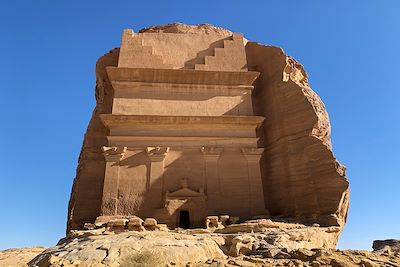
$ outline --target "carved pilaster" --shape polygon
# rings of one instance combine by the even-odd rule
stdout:
[[[207,200],[211,205],[217,209],[215,212],[218,212],[218,208],[220,208],[219,204],[221,203],[220,199],[221,193],[221,189],[218,168],[218,160],[220,155],[223,151],[223,148],[209,147],[201,147],[201,151],[203,154],[205,162],[206,178],[205,188],[207,196]]]
[[[263,148],[243,148],[241,149],[243,156],[247,159],[248,174],[248,178],[250,201],[249,205],[251,215],[259,215],[268,213],[265,207],[265,203],[263,189],[260,165],[260,159],[262,154],[264,150]]]
[[[103,146],[102,149],[103,153],[106,163],[103,188],[102,202],[101,215],[117,215],[118,197],[119,175],[120,169],[119,162],[124,156],[126,152],[127,148],[125,147],[107,147]]]
[[[164,160],[167,155],[169,151],[169,147],[148,147],[144,150],[147,152],[150,162],[150,169],[149,176],[147,180],[146,187],[147,191],[151,191],[152,196],[148,204],[150,208],[160,208],[162,204],[163,194],[162,195],[163,187],[163,183],[162,178],[164,170]]]

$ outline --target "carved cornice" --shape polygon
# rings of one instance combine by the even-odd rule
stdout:
[[[251,71],[201,71],[178,69],[166,69],[144,68],[132,68],[118,67],[107,66],[106,70],[109,78],[112,83],[119,82],[141,82],[164,83],[187,84],[196,84],[219,85],[252,85],[255,80],[257,79],[260,74],[259,72]]]
[[[110,146],[126,146],[130,149],[135,150],[143,150],[148,146],[173,147],[179,149],[199,150],[200,147],[204,147],[215,146],[216,143],[225,149],[234,148],[247,147],[256,146],[259,138],[253,137],[242,137],[212,136],[211,132],[208,136],[129,136],[119,135],[107,136],[108,142]],[[253,134],[251,133],[247,135]]]
[[[117,162],[121,160],[124,156],[127,149],[127,147],[115,147],[117,146],[110,147],[104,146],[100,149],[102,149],[104,157],[107,162]]]
[[[147,153],[149,157],[150,161],[155,162],[163,161],[168,153],[170,148],[168,147],[147,147],[145,150]]]
[[[156,115],[127,115],[105,114],[101,114],[100,118],[104,125],[109,128],[118,127],[125,127],[141,125],[157,125],[155,126],[166,125],[184,125],[190,127],[196,127],[206,125],[210,125],[214,127],[251,128],[261,126],[265,119],[265,117],[259,116],[236,116],[232,115],[220,116],[178,116]]]
[[[195,84],[168,83],[141,82],[118,81],[112,82],[114,90],[115,97],[120,96],[125,97],[129,96],[130,91],[133,92],[132,88],[133,89],[139,88],[156,88],[162,90],[173,90],[174,92],[182,90],[185,93],[187,89],[196,90],[203,90],[207,92],[208,90],[216,91],[220,94],[225,95],[238,95],[253,90],[255,86],[249,85],[219,85]]]

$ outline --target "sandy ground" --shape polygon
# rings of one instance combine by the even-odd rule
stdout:
[[[47,248],[43,247],[32,247],[30,248],[23,248],[9,249],[0,251],[0,266],[3,267],[27,266],[27,263],[37,255],[41,253],[41,252]]]

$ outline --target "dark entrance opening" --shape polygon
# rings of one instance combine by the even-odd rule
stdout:
[[[189,211],[185,210],[181,210],[179,213],[179,227],[182,228],[190,228],[190,220]]]

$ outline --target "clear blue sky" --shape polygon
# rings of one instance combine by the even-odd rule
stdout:
[[[351,186],[351,206],[347,225],[339,243],[339,248],[370,249],[373,239],[400,238],[400,169],[400,14],[400,1],[394,0],[286,1],[220,1],[55,1],[5,0],[0,3],[0,82],[1,98],[0,113],[2,118],[0,136],[1,143],[0,164],[0,249],[38,245],[53,245],[64,235],[68,201],[84,133],[95,104],[94,90],[95,82],[94,66],[97,58],[112,48],[119,46],[122,29],[131,27],[136,31],[144,27],[175,22],[191,24],[209,23],[243,33],[248,39],[279,46],[302,63],[309,74],[312,87],[321,96],[330,114],[334,152],[339,160],[348,167],[347,175]]]

